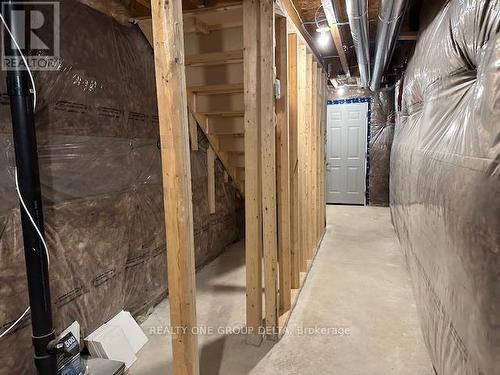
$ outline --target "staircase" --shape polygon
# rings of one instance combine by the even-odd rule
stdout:
[[[184,13],[185,57],[188,109],[208,139],[213,150],[222,163],[239,192],[244,195],[245,168],[244,149],[244,119],[243,50],[242,8],[241,3],[217,8],[199,9]],[[136,22],[152,45],[152,30],[151,19],[140,19]]]

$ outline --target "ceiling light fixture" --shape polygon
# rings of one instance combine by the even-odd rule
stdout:
[[[328,45],[330,40],[329,36],[327,32],[320,32],[319,36],[317,40],[319,47],[323,49]]]
[[[325,48],[329,43],[330,39],[328,34],[330,30],[329,26],[324,25],[317,28],[316,30],[319,34],[319,38],[318,36],[317,42],[320,48]]]

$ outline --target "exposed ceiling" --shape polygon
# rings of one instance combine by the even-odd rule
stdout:
[[[401,31],[402,37],[398,40],[392,60],[386,71],[386,79],[389,83],[395,78],[395,70],[403,69],[413,52],[422,19],[427,19],[431,8],[435,11],[440,9],[447,0],[409,0],[409,5],[406,12]],[[346,11],[345,0],[331,0],[335,11],[345,53],[348,61],[351,77],[359,76],[358,67]],[[316,31],[318,24],[327,24],[320,0],[293,0],[302,17],[304,23],[313,40],[317,40],[319,35]],[[379,0],[368,0],[369,35],[370,43],[371,62],[373,65],[373,59],[378,18]],[[325,48],[319,49],[329,68],[330,73],[334,77],[343,72],[338,53],[333,42],[329,42]]]
[[[391,62],[386,70],[385,81],[391,83],[397,75],[397,71],[404,69],[413,51],[420,30],[448,0],[409,0],[409,5],[406,12],[401,31],[401,36],[398,41]],[[359,72],[346,10],[345,0],[330,0],[333,5],[338,24],[343,49],[345,53],[351,77],[359,77]],[[294,4],[307,31],[310,35],[312,40],[316,42],[319,36],[317,27],[327,25],[325,14],[321,5],[321,0],[291,0]],[[325,47],[315,46],[317,51],[321,54],[332,78],[344,73],[339,55],[330,33],[328,33],[329,41]],[[366,0],[368,4],[369,36],[370,42],[371,63],[373,64],[378,17],[379,4],[380,0]],[[126,7],[134,17],[150,15],[150,0],[112,0],[120,3]],[[236,2],[241,2],[241,0],[182,0],[184,11],[207,7],[211,7]],[[85,0],[95,2],[100,0]]]
[[[333,4],[341,36],[344,49],[349,65],[349,69],[352,77],[359,76],[356,56],[348,22],[349,22],[346,11],[345,0],[331,0]],[[306,27],[313,39],[317,40],[319,34],[316,32],[317,24],[326,24],[326,19],[321,4],[321,0],[294,0]],[[418,30],[418,22],[422,1],[416,0],[410,0],[410,4],[406,13],[402,29],[406,36],[409,32],[413,32],[413,36]],[[393,72],[395,67],[406,63],[413,49],[416,40],[399,41],[391,65],[388,69],[388,78]],[[326,64],[330,66],[329,70],[332,76],[334,77],[343,72],[339,57],[339,53],[335,47],[334,43],[330,42],[325,48],[320,49]],[[377,32],[377,28],[379,0],[368,0],[368,15],[370,47],[370,52],[373,58],[375,47],[375,40]]]

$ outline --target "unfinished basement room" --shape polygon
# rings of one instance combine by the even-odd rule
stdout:
[[[1,58],[0,81],[0,375],[500,375],[500,0],[0,0]]]

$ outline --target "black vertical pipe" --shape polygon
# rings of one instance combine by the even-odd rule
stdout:
[[[30,80],[27,69],[21,68],[7,70],[7,85],[10,102],[15,153],[19,189],[26,206],[43,236],[44,228],[36,136],[34,122],[34,110],[33,97],[30,93]],[[34,353],[34,362],[39,375],[57,375],[57,369],[56,356],[47,351],[49,342],[55,338],[52,319],[48,267],[48,261],[43,243],[25,211],[20,203],[24,247],[32,325]],[[9,17],[17,1],[10,1],[2,0],[2,10],[4,19],[14,35],[24,35],[15,31],[19,27],[25,26],[16,24],[17,19]],[[4,42],[5,56],[13,56],[17,59],[22,59],[19,51],[10,48],[12,44],[8,32],[4,32],[5,37]],[[15,10],[19,10],[18,4]]]

